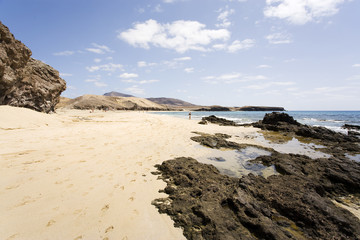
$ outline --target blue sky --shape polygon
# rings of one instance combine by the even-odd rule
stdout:
[[[255,105],[282,106],[289,110],[360,110],[360,4],[360,0],[157,0],[149,1],[89,0],[0,0],[0,21],[7,25],[16,38],[24,43],[32,50],[34,58],[41,60],[57,69],[67,82],[67,90],[61,95],[72,98],[85,94],[103,94],[110,91],[116,91],[142,97],[174,97],[197,104],[234,106]]]

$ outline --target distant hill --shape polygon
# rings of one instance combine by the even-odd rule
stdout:
[[[122,110],[149,110],[160,111],[167,110],[166,107],[153,102],[146,99],[133,97],[115,97],[111,96],[91,95],[84,95],[74,99],[62,98],[61,97],[60,102],[57,106],[58,108],[83,109],[81,110],[97,109]]]
[[[170,98],[166,98],[162,97],[160,98],[147,98],[147,100],[149,100],[155,103],[172,107],[190,107],[197,106],[191,103],[187,102],[178,99]]]
[[[131,95],[130,95],[117,92],[113,91],[111,92],[105,93],[104,96],[108,96],[119,97],[135,97]]]
[[[286,110],[282,107],[276,107],[260,106],[245,106],[237,108],[236,107],[235,111],[284,111]]]

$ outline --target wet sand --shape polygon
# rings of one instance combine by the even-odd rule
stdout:
[[[140,112],[95,112],[71,110],[59,110],[57,114],[48,115],[25,109],[0,106],[0,239],[184,239],[182,230],[174,227],[173,222],[167,215],[159,214],[151,202],[155,199],[166,195],[157,192],[167,185],[150,172],[155,170],[154,165],[173,158],[185,156],[197,158],[208,154],[209,149],[199,148],[199,144],[190,140],[194,131],[209,133],[226,133],[236,137],[233,141],[251,144],[258,144],[251,136],[256,136],[256,128],[230,127],[223,127],[216,125],[198,125],[197,121]]]

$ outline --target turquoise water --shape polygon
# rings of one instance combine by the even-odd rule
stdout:
[[[286,113],[295,118],[294,119],[303,124],[314,126],[321,126],[326,127],[335,131],[342,132],[346,133],[347,131],[341,127],[345,124],[360,125],[360,111],[286,111]],[[214,115],[218,117],[229,119],[242,124],[255,122],[263,119],[264,115],[269,112],[258,111],[254,112],[242,111],[234,112],[192,112],[192,119],[199,120],[205,116]],[[184,118],[188,118],[188,112],[158,112],[155,114],[165,114]]]

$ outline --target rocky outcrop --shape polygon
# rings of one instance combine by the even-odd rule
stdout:
[[[266,179],[262,177],[250,174],[239,179],[220,174],[214,166],[200,163],[191,158],[182,158],[166,161],[157,167],[161,176],[168,183],[164,191],[170,197],[153,200],[153,204],[157,207],[160,213],[165,213],[171,216],[177,226],[182,228],[187,239],[302,239],[360,239],[360,221],[349,212],[336,206],[330,199],[360,191],[359,190],[360,165],[354,165],[348,161],[331,159],[314,160],[305,156],[282,154],[276,154],[271,156],[261,157],[256,160],[282,166],[285,171],[282,175],[273,175]]]
[[[203,117],[199,124],[207,124],[208,122],[210,123],[217,124],[221,126],[238,126],[238,124],[236,122],[222,118],[216,117],[215,115],[211,115],[207,117]]]
[[[359,201],[358,196],[360,192],[360,165],[344,157],[336,157],[313,159],[306,156],[293,154],[282,154],[272,150],[272,156],[262,156],[250,161],[256,164],[260,163],[266,166],[274,166],[279,175],[273,175],[267,178],[250,174],[239,179],[220,174],[214,166],[200,163],[191,158],[178,158],[166,161],[156,166],[159,171],[153,174],[160,174],[167,184],[164,190],[170,197],[153,200],[153,204],[157,207],[160,213],[165,213],[171,216],[177,226],[182,228],[187,239],[317,239],[360,239],[360,221],[348,211],[338,207],[335,202],[343,203],[349,201],[344,199],[349,198]],[[229,135],[221,134],[210,135],[197,133],[201,136],[191,138],[205,146],[218,149],[223,148],[239,150],[247,146],[228,141]]]
[[[360,126],[358,125],[345,124],[344,126],[343,124],[343,128],[350,130],[356,130],[360,131]]]
[[[182,228],[187,239],[317,239],[360,239],[360,220],[347,210],[339,206],[339,204],[360,207],[360,164],[348,159],[347,155],[360,154],[359,140],[355,141],[352,137],[334,132],[302,125],[289,116],[271,114],[256,124],[264,129],[270,128],[290,136],[309,131],[308,141],[318,141],[325,146],[321,150],[330,154],[330,158],[323,158],[313,159],[303,155],[279,153],[273,150],[269,150],[272,154],[268,156],[261,156],[249,162],[269,166],[274,166],[278,174],[265,178],[251,174],[236,178],[221,174],[214,166],[200,163],[194,159],[184,157],[166,161],[160,165],[156,165],[159,176],[168,184],[163,191],[170,196],[166,198],[157,199],[152,202],[158,209],[160,213],[165,213],[171,216],[177,226]],[[246,145],[228,141],[231,135],[199,133],[191,139],[204,146],[216,149],[226,148],[241,151]]]
[[[263,130],[269,130],[273,131],[280,132],[285,135],[291,136],[295,135],[308,138],[317,139],[319,143],[327,147],[327,148],[320,150],[328,153],[329,151],[333,154],[343,155],[345,151],[355,151],[356,153],[360,153],[360,148],[359,144],[360,140],[357,136],[353,135],[347,135],[337,132],[335,132],[327,128],[323,127],[317,127],[305,125],[299,123],[286,113],[278,113],[274,112],[265,115],[264,119],[250,125],[260,128]]]
[[[54,111],[56,105],[59,101],[60,94],[66,89],[66,84],[64,80],[59,77],[59,72],[42,62],[34,59],[30,57],[32,53],[24,44],[17,40],[16,40],[7,27],[0,22],[0,105],[8,105],[20,107],[24,107],[47,113]]]
[[[235,108],[235,111],[284,111],[286,110],[282,107],[275,107],[259,106],[242,106],[244,107]]]

